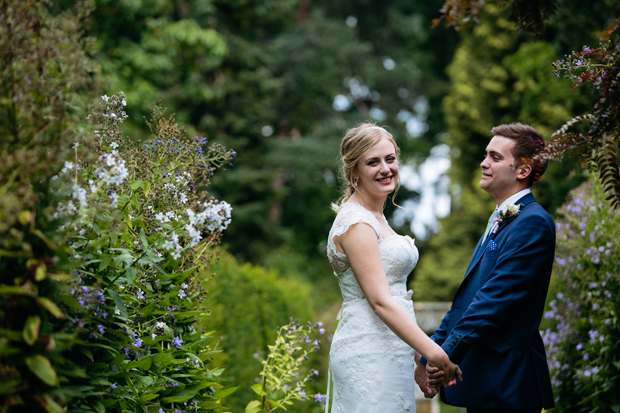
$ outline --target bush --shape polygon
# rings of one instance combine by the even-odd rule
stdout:
[[[568,202],[558,211],[563,217],[557,220],[557,242],[554,290],[558,291],[544,316],[554,324],[544,334],[558,412],[620,412],[620,395],[617,390],[620,385],[620,318],[620,211],[612,210],[599,180],[592,179],[570,193]]]
[[[223,334],[221,340],[221,352],[215,359],[216,365],[226,368],[226,377],[230,383],[241,388],[228,398],[226,404],[230,406],[232,411],[244,411],[245,407],[256,396],[250,387],[255,384],[262,369],[261,359],[267,356],[269,345],[275,342],[279,327],[288,323],[291,317],[298,318],[303,323],[313,319],[313,311],[311,305],[311,286],[300,280],[282,278],[276,273],[256,265],[238,263],[231,254],[225,252],[221,255],[219,263],[211,269],[218,275],[208,281],[210,317],[204,319],[202,325],[208,330],[214,330]],[[287,406],[287,410],[310,409],[311,401],[306,407],[298,404],[292,408]]]
[[[36,412],[46,410],[52,412],[60,411],[56,388],[66,379],[57,369],[67,362],[62,356],[73,338],[71,334],[62,334],[53,328],[53,319],[66,317],[53,300],[64,285],[58,281],[73,278],[64,272],[69,268],[69,250],[63,246],[64,232],[59,221],[51,219],[57,202],[64,195],[57,192],[59,182],[51,180],[63,166],[64,160],[71,156],[71,147],[77,134],[84,130],[85,104],[100,85],[97,66],[88,54],[93,42],[81,36],[82,21],[88,16],[90,9],[84,4],[52,18],[40,1],[0,0],[0,411]]]

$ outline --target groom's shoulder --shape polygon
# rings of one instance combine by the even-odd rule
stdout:
[[[520,213],[522,223],[530,224],[548,228],[552,230],[554,229],[554,222],[552,216],[540,205],[535,201],[528,204],[524,207]]]

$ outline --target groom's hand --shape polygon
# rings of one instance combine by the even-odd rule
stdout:
[[[429,388],[437,392],[444,383],[444,371],[440,370],[436,367],[432,366],[429,361],[426,366],[425,372],[428,378],[427,381]]]
[[[437,394],[437,390],[433,389],[428,386],[428,379],[425,367],[421,364],[417,364],[414,374],[415,380],[418,385],[420,389],[423,393],[425,398],[431,399]]]

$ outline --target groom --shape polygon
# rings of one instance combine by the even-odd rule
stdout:
[[[493,137],[486,149],[479,186],[495,199],[497,207],[490,219],[486,230],[477,245],[451,307],[432,338],[463,371],[464,380],[453,387],[444,387],[441,392],[442,401],[451,405],[465,407],[468,413],[539,413],[543,409],[555,407],[543,342],[538,329],[542,316],[549,284],[555,250],[555,230],[552,218],[535,200],[529,189],[544,172],[548,163],[531,160],[536,152],[544,148],[545,142],[540,134],[532,127],[517,123],[497,126],[491,130]],[[443,372],[439,372],[422,358],[416,369],[416,381],[428,397],[435,394],[443,379]]]

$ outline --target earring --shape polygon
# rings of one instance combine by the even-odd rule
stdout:
[[[354,188],[357,189],[358,182],[359,178],[357,177],[355,177],[353,184]]]

